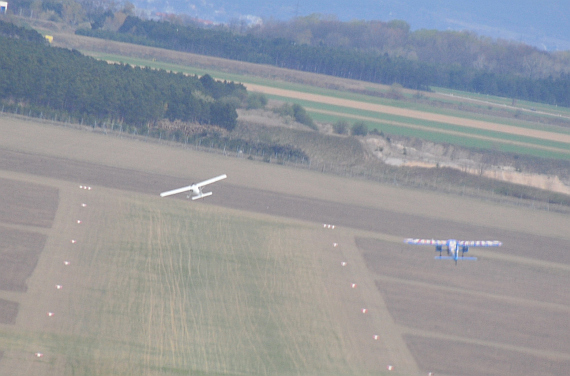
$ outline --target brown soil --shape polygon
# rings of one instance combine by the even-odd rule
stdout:
[[[15,325],[16,319],[18,313],[19,303],[3,299],[0,299],[0,324]],[[1,358],[1,352],[0,354],[0,360]]]
[[[0,222],[50,228],[54,219],[58,204],[58,189],[48,186],[30,183],[24,183],[19,181],[0,178],[0,188],[2,192],[0,196]]]
[[[2,244],[0,250],[0,290],[24,292],[27,290],[26,280],[32,273],[38,261],[40,254],[43,249],[46,240],[46,236],[41,234],[28,231],[23,231],[0,226],[0,239],[2,239]]]

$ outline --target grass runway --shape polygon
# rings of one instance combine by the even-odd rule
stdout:
[[[47,288],[49,295],[66,294],[64,299],[49,299],[45,302],[55,314],[47,323],[25,333],[5,332],[0,335],[0,348],[19,348],[30,355],[38,351],[45,354],[36,374],[87,375],[157,375],[194,374],[207,375],[332,374],[366,374],[366,371],[346,358],[348,351],[333,305],[335,300],[324,284],[320,268],[320,254],[312,251],[322,229],[314,225],[306,227],[299,223],[275,220],[196,205],[179,205],[178,200],[155,199],[94,187],[92,191],[80,191],[61,205],[73,207],[78,214],[83,213],[81,225],[66,216],[53,226],[60,238],[75,232],[76,243],[46,249],[44,254],[53,256],[49,264],[66,259],[73,260],[63,272],[53,266],[40,265],[39,278],[62,281],[62,292],[32,279],[29,283],[31,296],[42,294]],[[0,364],[0,370],[24,375],[15,364],[19,358],[9,351]],[[69,183],[61,192],[75,189]],[[24,344],[19,340],[24,333],[28,337]],[[24,310],[35,310],[25,302]],[[45,319],[45,312],[35,312]]]

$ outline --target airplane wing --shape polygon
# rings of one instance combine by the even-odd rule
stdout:
[[[478,247],[497,247],[502,246],[502,242],[494,240],[492,241],[484,240],[486,241],[459,241],[457,242],[459,246]]]
[[[160,197],[164,197],[180,193],[188,191],[193,189],[193,185],[189,185],[191,186],[188,186],[172,190],[160,193]]]
[[[227,178],[227,174],[224,174],[219,176],[197,183],[191,185],[160,193],[160,197],[164,197],[196,189],[196,188],[200,188],[213,183]],[[205,193],[201,193],[200,189],[200,194],[192,198],[193,200],[197,199],[211,195],[211,192]]]
[[[224,179],[228,177],[226,176],[228,175],[224,174],[219,176],[194,184],[194,185],[198,187],[202,187]]]
[[[415,239],[409,238],[404,240],[404,243],[415,245],[429,245],[442,246],[447,244],[447,240],[443,240],[425,239]]]

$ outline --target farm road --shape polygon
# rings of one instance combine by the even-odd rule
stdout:
[[[516,262],[518,256],[525,263],[531,263],[535,260],[547,265],[566,267],[570,264],[570,254],[565,251],[567,244],[563,239],[554,238],[519,232],[480,226],[474,226],[447,220],[429,218],[382,209],[333,202],[248,188],[225,182],[214,187],[215,193],[201,204],[211,204],[241,210],[298,219],[320,223],[330,223],[350,228],[390,235],[403,238],[413,236],[425,236],[467,238],[475,237],[496,238],[500,239],[511,249],[517,249],[516,256],[512,256],[510,260]],[[189,185],[188,180],[170,176],[112,167],[67,159],[0,149],[0,170],[10,171],[54,178],[74,182],[154,195],[168,188]],[[535,252],[546,245],[550,252]],[[179,195],[175,199],[185,199],[185,195]],[[487,252],[488,257],[493,257],[492,252]]]

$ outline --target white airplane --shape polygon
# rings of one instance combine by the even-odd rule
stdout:
[[[227,178],[227,174],[224,174],[198,183],[194,183],[188,186],[168,191],[160,193],[160,197],[164,197],[184,192],[191,191],[191,193],[187,195],[187,198],[192,198],[192,200],[198,199],[212,195],[212,192],[205,192],[207,193],[202,192],[202,187]]]
[[[477,257],[465,257],[464,254],[468,252],[469,247],[497,247],[503,244],[499,241],[467,241],[450,239],[448,240],[420,239],[413,239],[409,238],[404,240],[404,243],[415,245],[435,245],[436,251],[440,253],[435,259],[455,260],[456,265],[458,260],[477,260]],[[442,252],[443,250],[447,251],[448,256],[442,256]],[[461,249],[461,256],[459,256],[459,252]]]

